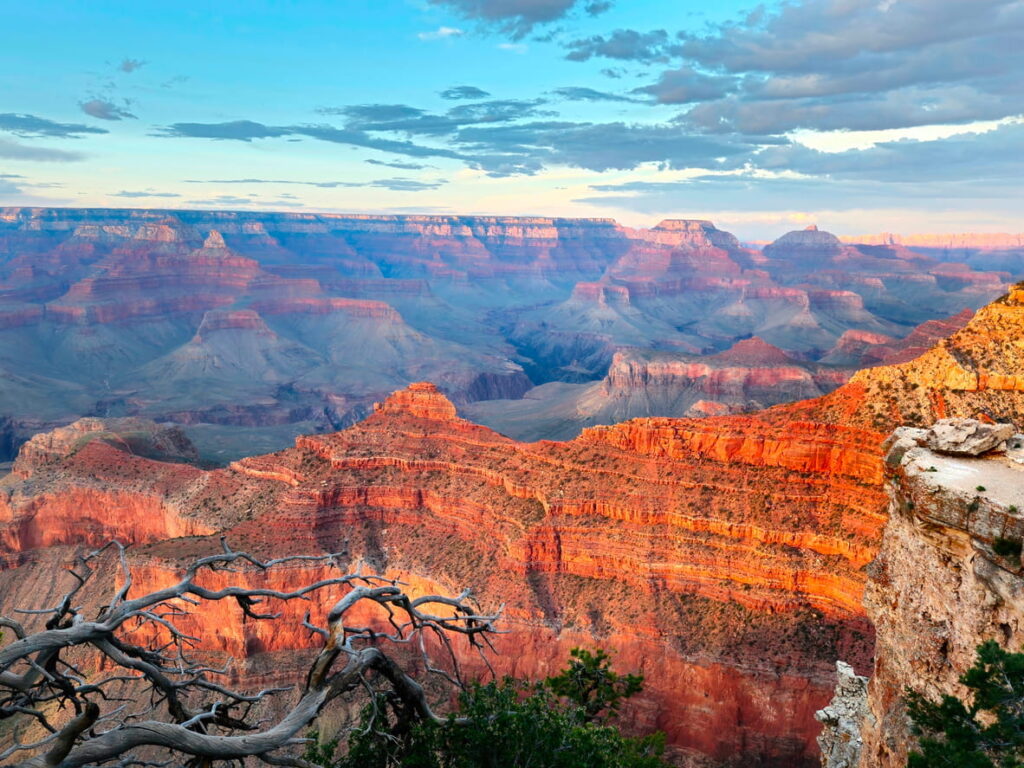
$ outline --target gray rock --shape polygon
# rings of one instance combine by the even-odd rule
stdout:
[[[882,446],[886,463],[890,466],[895,467],[900,465],[905,455],[911,450],[925,444],[927,437],[927,430],[910,427],[898,427],[885,441]]]
[[[937,422],[927,431],[927,447],[935,451],[952,455],[975,456],[994,450],[1005,450],[1006,443],[1016,432],[1014,425],[1008,423],[986,424],[973,419],[944,419]]]
[[[826,707],[815,713],[815,719],[823,724],[822,731],[817,740],[820,748],[823,768],[857,768],[863,743],[861,735],[861,727],[865,718],[870,718],[867,699],[868,678],[856,675],[851,666],[842,661],[837,661],[837,683],[834,697]]]

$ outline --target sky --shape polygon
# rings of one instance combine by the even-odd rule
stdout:
[[[0,0],[0,205],[611,217],[633,226],[649,226],[664,218],[706,218],[746,239],[768,239],[811,222],[838,233],[1024,232],[1024,0],[713,0],[249,0],[245,2]]]

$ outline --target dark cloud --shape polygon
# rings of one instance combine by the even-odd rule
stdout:
[[[10,140],[0,138],[0,158],[15,160],[43,162],[70,162],[84,160],[86,155],[77,152],[41,147],[29,146]]]
[[[490,93],[474,86],[455,86],[440,92],[440,96],[447,100],[476,100],[491,97]]]
[[[294,132],[289,129],[269,126],[256,122],[245,120],[217,123],[175,123],[161,130],[159,135],[167,137],[186,138],[201,138],[217,140],[233,140],[249,142],[255,139],[273,138],[286,136]]]
[[[556,116],[543,108],[545,99],[529,100],[498,100],[461,104],[439,114],[402,104],[374,104],[332,108],[330,112],[343,118],[344,125],[269,126],[250,121],[213,124],[177,123],[162,130],[161,136],[247,141],[265,138],[308,138],[418,158],[436,157],[453,159],[493,176],[537,173],[547,165],[566,165],[594,170],[627,169],[652,161],[669,168],[735,168],[764,143],[776,144],[783,140],[773,137],[742,138],[706,135],[674,123],[642,124],[577,122],[539,118]],[[562,95],[574,98],[609,98],[609,94],[581,89],[567,91]],[[425,137],[431,144],[413,142],[403,136]]]
[[[144,191],[127,191],[123,190],[119,192],[114,193],[110,196],[125,198],[176,198],[181,196],[180,194],[167,192],[159,192],[150,190]]]
[[[640,99],[633,97],[605,92],[586,87],[564,87],[553,90],[552,93],[563,99],[570,101],[584,101],[599,102],[603,101],[614,102],[647,103],[647,99]]]
[[[586,61],[595,57],[650,63],[666,60],[680,51],[678,41],[673,41],[665,30],[655,30],[647,32],[625,29],[618,29],[606,35],[597,35],[568,42],[564,46],[568,52],[566,58],[572,61]]]
[[[385,122],[415,119],[425,114],[424,110],[401,104],[364,104],[339,107],[324,107],[316,110],[319,114],[345,117],[348,125],[357,126]]]
[[[611,3],[600,0],[591,0],[584,2],[577,0],[427,0],[433,5],[447,7],[465,18],[485,24],[497,26],[514,39],[521,39],[532,31],[535,26],[563,18],[576,8],[580,7],[585,13],[596,15],[611,7]]]
[[[734,77],[710,75],[697,71],[688,65],[662,73],[657,83],[637,90],[649,94],[661,103],[684,104],[720,99],[738,86]]]
[[[832,98],[761,100],[742,94],[698,104],[680,118],[680,122],[696,130],[708,132],[781,133],[802,128],[820,130],[878,130],[934,125],[970,123],[979,120],[999,119],[1024,108],[1024,103],[1010,108],[1006,98],[965,86],[949,86],[937,88],[908,88],[880,93],[865,93],[854,97]]]
[[[825,130],[897,128],[1001,118],[1024,113],[1024,93],[1019,86],[1019,76],[1024,66],[1024,6],[1017,0],[807,0],[782,4],[773,12],[761,10],[738,23],[724,24],[703,35],[683,35],[680,54],[691,69],[733,79],[728,96],[703,102],[689,112],[686,122],[699,131],[788,131],[801,128]],[[688,94],[674,92],[667,73],[647,90],[664,103],[683,103]]]
[[[28,114],[0,113],[0,131],[7,131],[23,137],[41,137],[78,138],[85,134],[107,134],[108,130],[81,124],[61,123]]]
[[[148,63],[146,61],[129,58],[124,58],[118,65],[118,70],[124,73],[131,73]]]
[[[531,162],[539,166],[551,164],[572,166],[597,171],[634,168],[642,163],[655,162],[674,169],[695,168],[729,168],[741,166],[757,146],[742,138],[695,135],[674,125],[635,125],[618,122],[611,123],[533,122],[519,125],[467,128],[457,133],[457,138],[468,150],[495,157],[518,157],[524,169],[514,172],[529,172]],[[487,160],[479,160],[479,166],[500,175],[508,169],[490,167]]]
[[[456,105],[442,114],[429,113],[424,110],[401,104],[378,104],[356,105],[334,109],[331,113],[346,118],[345,127],[350,130],[405,133],[410,135],[437,136],[447,135],[460,128],[469,125],[507,122],[550,114],[540,109],[546,103],[543,99],[525,100],[510,100],[485,101]]]
[[[1017,180],[1024,174],[1024,123],[1009,123],[987,132],[959,134],[948,138],[925,141],[906,140],[883,142],[865,149],[855,149],[842,152],[823,152],[797,144],[767,148],[756,156],[757,167],[769,170],[791,170],[799,173],[839,180],[869,180],[891,182],[929,182],[984,183],[995,180]]]
[[[108,100],[98,98],[85,101],[80,103],[80,107],[84,113],[91,116],[99,119],[115,121],[123,119],[136,119],[136,116],[129,111],[126,107],[121,107]]]
[[[509,165],[505,158],[471,157],[455,148],[422,144],[403,138],[392,138],[397,135],[452,139],[462,128],[515,122],[526,118],[552,115],[540,108],[547,102],[541,99],[530,100],[497,100],[460,104],[441,114],[434,114],[418,108],[399,104],[369,104],[322,108],[321,113],[343,117],[344,126],[318,125],[271,126],[246,120],[221,123],[176,123],[159,130],[156,135],[173,138],[192,138],[251,142],[256,139],[305,137],[331,143],[348,145],[417,158],[438,157],[465,161],[476,167],[527,167],[536,171],[540,166],[526,158],[520,158]]]
[[[1024,114],[1024,93],[1019,84],[1024,65],[1024,5],[1018,0],[790,0],[770,9],[765,5],[737,20],[715,25],[700,33],[620,29],[566,43],[567,59],[578,61],[601,58],[650,64],[678,59],[676,66],[660,73],[655,82],[640,90],[662,103],[691,106],[679,123],[699,132],[784,133],[799,129],[826,130],[867,130],[961,123]]]
[[[393,168],[403,170],[423,170],[432,166],[422,164],[405,162],[385,161],[374,159],[368,159],[364,161],[368,164]]]

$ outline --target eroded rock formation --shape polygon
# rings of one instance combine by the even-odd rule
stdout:
[[[958,679],[974,663],[976,646],[990,638],[1015,651],[1020,646],[1024,622],[1024,587],[1019,552],[1024,530],[1024,437],[1011,437],[983,456],[953,456],[927,448],[936,435],[920,429],[900,428],[891,437],[886,461],[890,492],[889,516],[877,558],[870,566],[864,604],[877,633],[874,668],[866,699],[868,710],[860,719],[825,717],[824,743],[838,744],[846,733],[847,744],[863,743],[859,763],[850,761],[850,752],[840,750],[823,764],[828,767],[903,768],[914,743],[903,697],[907,688],[934,700],[946,694],[964,698],[966,691]],[[858,699],[838,690],[831,709],[855,706]],[[1004,550],[999,542],[1015,544]]]
[[[0,210],[0,408],[12,448],[35,433],[88,416],[137,416],[187,425],[206,459],[244,456],[253,440],[283,448],[299,433],[331,431],[353,423],[390,392],[419,380],[433,381],[458,407],[493,399],[542,401],[550,411],[563,407],[562,390],[538,385],[599,382],[620,355],[714,355],[754,335],[799,361],[858,367],[880,361],[867,338],[899,339],[921,322],[983,304],[1001,291],[1007,275],[892,245],[843,245],[826,232],[787,234],[761,254],[704,220],[667,220],[650,229],[628,229],[608,219],[288,214],[232,212],[11,208]],[[804,385],[779,372],[776,382],[762,380],[743,408],[826,392],[835,380]],[[694,416],[738,408],[731,384],[721,395],[706,390],[692,402]],[[687,413],[659,395],[648,399],[646,412],[616,407],[617,417]],[[0,460],[14,456],[0,442]]]

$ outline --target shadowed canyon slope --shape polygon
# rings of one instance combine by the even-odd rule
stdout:
[[[178,559],[225,531],[233,543],[263,552],[334,551],[419,584],[476,588],[482,603],[508,605],[508,628],[498,665],[501,672],[546,675],[575,643],[598,643],[615,648],[624,664],[647,674],[648,689],[628,715],[641,728],[662,728],[686,754],[740,760],[742,765],[815,765],[815,711],[830,698],[837,657],[868,671],[874,634],[861,606],[867,565],[876,555],[886,515],[881,442],[893,424],[950,415],[1024,419],[1020,340],[1024,326],[1024,291],[1019,288],[977,313],[966,326],[913,362],[863,371],[830,395],[753,414],[693,419],[652,418],[587,429],[573,441],[520,443],[458,417],[455,406],[433,384],[415,384],[386,398],[366,419],[338,433],[300,437],[294,447],[211,471],[136,455],[93,423],[33,441],[4,485],[0,532],[6,570],[0,572],[6,600],[44,601],[50,595],[24,592],[74,543],[116,537],[139,543],[132,558],[159,581]],[[264,652],[283,658],[308,646],[308,637],[282,632],[267,636],[236,614],[217,615],[220,648],[256,664]],[[129,423],[139,447],[174,444],[154,426],[148,438],[137,421]]]
[[[916,326],[983,305],[1024,267],[1006,258],[997,264],[929,255],[896,244],[850,246],[817,229],[788,234],[759,252],[705,221],[670,220],[648,230],[624,228],[611,220],[440,216],[383,216],[0,208],[0,446],[8,456],[30,435],[84,416],[138,416],[185,425],[207,459],[218,461],[288,445],[296,434],[336,430],[361,418],[386,394],[413,381],[430,380],[475,418],[524,437],[507,413],[539,404],[548,415],[531,436],[570,436],[584,426],[633,416],[703,414],[743,410],[827,392],[858,367],[887,360],[886,353]],[[754,337],[784,352],[774,373],[755,346],[736,345]],[[684,376],[683,397],[665,395]],[[733,350],[726,372],[716,355]]]

